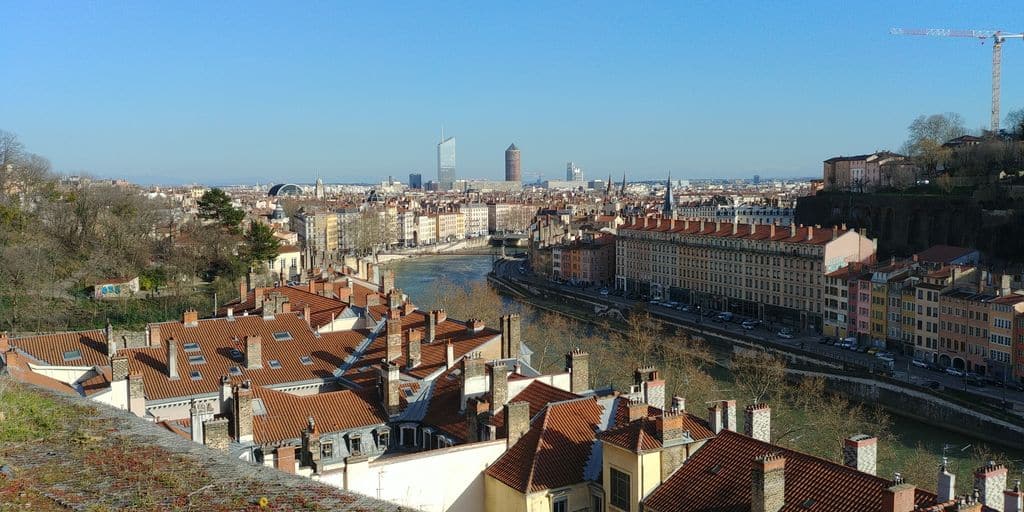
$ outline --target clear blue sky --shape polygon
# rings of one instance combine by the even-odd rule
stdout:
[[[988,125],[991,47],[965,39],[890,36],[892,26],[1024,30],[1024,11],[1018,2],[803,2],[283,2],[89,2],[0,0],[3,17],[0,32],[0,129],[15,132],[31,150],[49,157],[57,170],[127,178],[146,183],[311,181],[317,172],[329,182],[372,181],[391,175],[404,181],[411,170],[436,177],[435,147],[442,124],[458,141],[458,176],[498,178],[503,175],[503,150],[514,141],[522,151],[523,170],[561,179],[568,159],[576,161],[590,178],[629,171],[631,179],[663,177],[668,171],[680,178],[813,175],[828,156],[900,147],[909,121],[921,113],[961,112],[971,129]],[[1004,47],[1003,110],[1024,106],[1024,44],[1013,40]]]

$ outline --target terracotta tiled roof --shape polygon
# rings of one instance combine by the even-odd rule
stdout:
[[[97,393],[105,390],[109,388],[111,383],[111,375],[110,366],[100,367],[100,371],[93,376],[85,380],[79,382],[83,392],[87,397]]]
[[[621,398],[616,400],[616,426],[604,432],[599,436],[601,440],[637,453],[660,449],[662,444],[658,437],[654,417],[662,415],[662,411],[654,407],[648,406],[647,416],[632,422],[628,422],[628,400]],[[692,439],[696,441],[713,438],[714,434],[704,420],[685,412],[682,418],[682,429],[689,432]]]
[[[18,381],[38,386],[65,394],[74,395],[79,395],[76,389],[65,383],[39,373],[32,371],[24,357],[16,351],[12,350],[3,355],[5,362],[5,369],[11,377]]]
[[[525,402],[529,404],[529,413],[531,418],[538,414],[548,403],[559,402],[579,398],[576,394],[554,387],[542,382],[534,380],[519,393],[507,401],[510,403]],[[500,408],[491,419],[491,424],[495,426],[499,437],[506,437],[504,409]]]
[[[388,420],[387,414],[382,410],[380,401],[376,399],[376,390],[356,391],[345,390],[301,396],[269,389],[256,387],[254,391],[254,397],[261,399],[267,414],[255,416],[253,425],[254,439],[257,443],[270,444],[301,438],[301,431],[307,427],[308,417],[312,416],[320,433],[343,431],[360,427],[386,424]]]
[[[100,330],[69,332],[11,339],[9,344],[24,351],[35,359],[42,361],[49,365],[60,366],[99,366],[109,364],[107,354],[107,343],[104,331]],[[69,361],[64,361],[64,353],[80,350],[82,358]]]
[[[751,510],[751,471],[754,459],[769,453],[777,453],[785,457],[785,504],[780,512],[858,512],[882,510],[882,491],[893,485],[891,481],[822,459],[762,442],[724,429],[719,436],[709,441],[692,456],[644,501],[644,509],[659,512],[746,512]],[[915,499],[917,506],[935,505],[935,494],[917,489]]]
[[[523,493],[528,493],[566,486],[584,481],[584,470],[591,455],[596,433],[600,427],[602,408],[594,397],[549,404],[531,424],[530,430],[511,448],[500,457],[486,470],[486,474]]]
[[[286,286],[262,289],[264,299],[272,293],[279,293],[287,297],[292,312],[301,314],[306,306],[310,306],[311,318],[310,322],[314,329],[328,324],[334,318],[341,315],[349,306],[345,301],[334,297],[327,297],[309,291],[309,287],[301,287]],[[262,308],[256,307],[255,301],[256,291],[249,291],[244,301],[237,300],[227,304],[218,310],[218,316],[226,316],[228,308],[232,308],[234,316],[240,316],[244,312],[251,314],[262,314]],[[347,288],[341,287],[347,292]],[[320,290],[324,289],[320,286]]]
[[[832,241],[833,228],[816,228],[805,226],[798,226],[793,236],[789,227],[775,226],[775,236],[771,235],[772,225],[752,225],[743,223],[737,225],[737,231],[733,234],[733,224],[724,222],[705,222],[702,230],[700,221],[688,221],[688,229],[686,221],[676,220],[672,229],[668,219],[661,219],[660,228],[656,224],[656,219],[648,219],[646,228],[641,222],[635,221],[619,227],[620,232],[627,230],[669,232],[681,234],[710,236],[712,237],[774,241],[788,243],[800,243],[816,245],[822,245]],[[838,229],[837,236],[841,236],[852,230],[846,230]]]
[[[434,380],[434,385],[426,413],[423,420],[423,424],[436,428],[459,441],[466,441],[468,429],[464,415],[459,411],[462,407],[461,400],[461,378],[452,372],[447,372]]]
[[[306,323],[295,313],[277,315],[274,319],[265,319],[261,316],[241,316],[230,320],[223,318],[200,320],[191,328],[177,321],[150,325],[159,327],[162,346],[120,350],[129,357],[130,371],[141,372],[147,400],[158,400],[219,392],[221,376],[230,375],[233,367],[242,373],[231,377],[235,380],[247,379],[260,386],[328,379],[333,378],[333,372],[355,351],[357,346],[369,333],[362,330],[332,332],[315,336]],[[253,335],[260,335],[262,348],[262,369],[248,369],[244,368],[244,337]],[[167,375],[167,340],[173,337],[178,343],[178,358],[179,380],[170,380]],[[185,343],[197,343],[200,350],[193,352],[185,352]],[[188,357],[202,355],[205,362],[191,365]],[[290,333],[291,339],[278,341],[274,333]],[[200,380],[192,380],[190,371],[199,371],[201,376]],[[270,367],[271,360],[280,362],[280,368]],[[304,356],[309,357],[309,365],[300,360]]]
[[[918,261],[947,264],[955,260],[976,252],[976,249],[945,245],[934,245],[916,255]]]

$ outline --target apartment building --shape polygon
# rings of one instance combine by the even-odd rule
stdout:
[[[409,246],[415,243],[416,219],[416,215],[414,211],[402,209],[398,211],[396,215],[396,223],[398,244],[402,246]]]
[[[489,208],[487,204],[479,203],[467,203],[459,205],[459,212],[463,214],[465,226],[465,232],[466,236],[477,236],[486,235],[489,229],[488,218],[489,220]]]
[[[301,210],[292,217],[291,224],[291,229],[297,233],[299,243],[301,248],[312,253],[335,253],[339,248],[339,220],[336,213],[327,211],[311,211]]]
[[[792,225],[788,228],[771,225],[717,223],[644,217],[619,227],[616,248],[616,287],[627,292],[663,297],[670,297],[707,308],[732,311],[765,320],[807,328],[821,329],[823,325],[825,276],[851,262],[867,262],[873,260],[877,243],[855,230]]]
[[[415,245],[431,245],[437,243],[437,218],[436,214],[420,214],[416,216],[415,241]]]
[[[590,233],[582,239],[552,247],[552,274],[561,279],[582,283],[609,286],[613,285],[615,268],[615,239],[610,235]]]
[[[442,212],[437,214],[436,219],[436,238],[438,242],[448,242],[463,239],[465,238],[465,222],[463,219],[463,214],[459,212]]]

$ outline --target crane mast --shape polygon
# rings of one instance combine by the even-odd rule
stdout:
[[[998,134],[1000,121],[1001,71],[1002,43],[1007,39],[1020,39],[1024,42],[1024,33],[1008,33],[1000,31],[984,30],[919,29],[893,28],[889,32],[894,35],[949,37],[974,38],[983,41],[991,39],[993,41],[992,70],[991,118],[990,122],[992,134]]]

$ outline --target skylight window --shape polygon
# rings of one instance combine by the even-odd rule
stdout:
[[[196,381],[198,381],[202,379],[202,374],[198,371],[192,371],[191,370],[190,375],[191,380]]]
[[[242,374],[242,370],[237,366],[233,366],[229,368],[229,374],[233,376],[241,376]]]
[[[293,339],[290,332],[285,331],[283,332],[277,332],[273,333],[273,337],[278,341],[287,341]]]
[[[183,346],[184,351],[187,353],[192,352],[196,352],[200,351],[200,347],[198,343],[191,342],[189,343],[185,343]]]
[[[404,393],[407,398],[413,396],[413,390],[410,388],[404,388]]]
[[[231,349],[230,354],[229,352],[231,359],[241,360],[243,356],[242,352],[237,349]]]
[[[253,414],[256,416],[262,416],[267,414],[267,409],[266,411],[265,405],[261,398],[254,398],[252,403],[253,409]]]
[[[278,369],[282,368],[282,366],[279,360],[269,360],[268,363],[269,367],[273,369]]]
[[[78,360],[82,359],[82,351],[77,349],[69,351],[63,353],[63,361],[71,361]]]
[[[309,356],[301,356],[300,359],[299,357],[300,361],[303,365],[312,365],[313,361],[311,357]]]
[[[189,363],[193,365],[198,365],[205,364],[207,359],[202,355],[193,355],[188,357]]]

